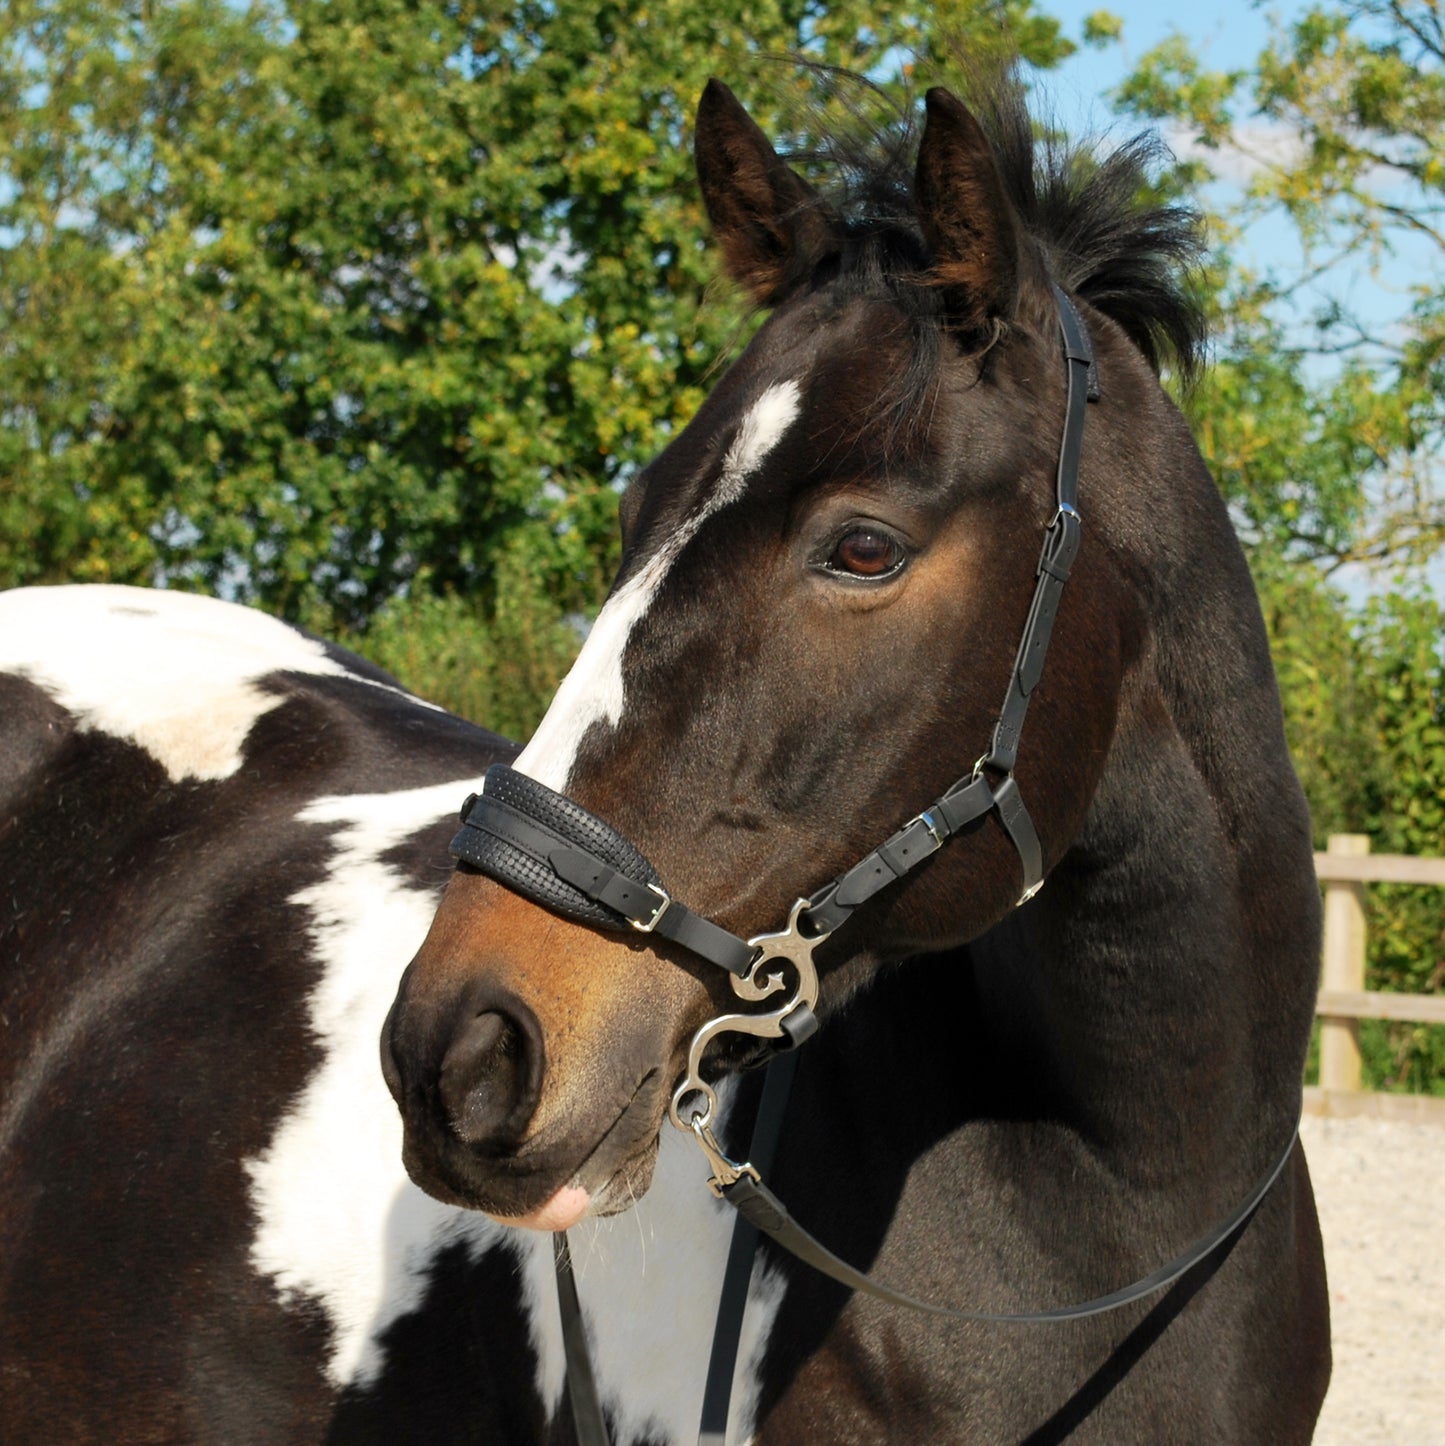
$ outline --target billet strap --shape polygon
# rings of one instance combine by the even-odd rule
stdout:
[[[856,1292],[892,1305],[946,1318],[1003,1324],[1046,1323],[1086,1318],[1125,1306],[1164,1289],[1215,1251],[1247,1224],[1287,1164],[1299,1136],[1297,1124],[1283,1153],[1243,1203],[1178,1256],[1133,1284],[1072,1306],[1025,1312],[993,1312],[946,1307],[911,1296],[875,1281],[841,1259],[794,1221],[778,1197],[760,1180],[744,1173],[718,1191],[748,1222],[802,1262]]]

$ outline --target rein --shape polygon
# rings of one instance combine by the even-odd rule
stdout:
[[[738,1211],[725,1277],[703,1408],[702,1446],[722,1446],[739,1336],[758,1232],[847,1288],[895,1305],[955,1319],[1002,1323],[1064,1321],[1111,1311],[1165,1288],[1242,1229],[1280,1175],[1294,1148],[1298,1129],[1274,1165],[1239,1208],[1175,1259],[1127,1287],[1070,1307],[1019,1313],[956,1310],[921,1300],[881,1285],[836,1256],[794,1221],[762,1179],[774,1153],[798,1056],[788,1053],[816,1032],[819,983],[813,955],[861,905],[920,866],[952,838],[979,827],[995,812],[1021,860],[1021,905],[1043,884],[1042,847],[1013,773],[1033,688],[1041,676],[1062,593],[1079,546],[1078,476],[1087,402],[1100,399],[1097,369],[1088,331],[1069,296],[1054,286],[1068,380],[1066,409],[1056,477],[1056,510],[1044,536],[1034,593],[990,746],[970,772],[855,865],[792,907],[784,928],[745,940],[695,913],[667,892],[653,866],[625,836],[573,801],[503,764],[489,768],[482,791],[464,802],[452,856],[538,903],[594,927],[656,933],[729,972],[734,993],[745,1003],[760,1004],[787,988],[778,964],[791,966],[793,989],[768,1011],[726,1013],[701,1026],[690,1043],[686,1072],[668,1104],[672,1125],[694,1137],[712,1169],[708,1188]],[[714,1136],[717,1094],[702,1075],[702,1058],[715,1037],[735,1032],[774,1042],[782,1053],[770,1066],[747,1163],[730,1160]],[[565,1235],[557,1235],[556,1257],[569,1390],[581,1446],[607,1446],[606,1428],[586,1345]]]

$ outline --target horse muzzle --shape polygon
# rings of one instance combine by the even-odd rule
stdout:
[[[661,1122],[691,1035],[714,1008],[707,989],[672,962],[660,961],[645,936],[611,936],[555,916],[475,873],[454,876],[424,944],[406,973],[382,1031],[380,1063],[404,1125],[403,1163],[417,1185],[447,1203],[483,1211],[503,1220],[555,1230],[558,1218],[613,1213],[630,1205],[650,1184]]]

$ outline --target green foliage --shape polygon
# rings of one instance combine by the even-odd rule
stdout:
[[[1253,70],[1211,72],[1177,34],[1145,55],[1116,97],[1125,110],[1178,127],[1192,148],[1180,179],[1194,186],[1218,173],[1245,174],[1245,190],[1214,218],[1222,254],[1213,286],[1221,336],[1219,369],[1192,409],[1222,486],[1245,524],[1246,540],[1332,567],[1352,561],[1396,567],[1422,564],[1445,546],[1445,280],[1445,33],[1437,0],[1338,0],[1312,5],[1287,28],[1281,24]],[[1273,217],[1299,242],[1298,260],[1286,274],[1259,275],[1233,263],[1229,251],[1246,228]],[[1351,300],[1360,273],[1379,282],[1367,312]],[[1199,193],[1219,203],[1219,190]]]
[[[1332,832],[1367,832],[1374,852],[1440,856],[1445,850],[1445,608],[1420,588],[1387,593],[1354,610],[1312,572],[1255,554],[1255,564],[1285,706],[1288,737],[1313,813],[1316,846],[1322,849]],[[1445,901],[1437,887],[1374,884],[1367,889],[1368,989],[1434,994],[1445,987]],[[1374,1088],[1405,1088],[1445,1094],[1445,1028],[1364,1020],[1360,1036],[1367,1080]]]
[[[692,107],[709,73],[722,73],[774,128],[814,81],[806,72],[762,57],[790,52],[885,73],[944,34],[972,31],[1004,45],[1003,20],[1031,59],[1048,64],[1068,47],[1028,0],[945,0],[924,15],[890,0],[782,0],[703,7],[675,0],[631,4],[382,0],[10,0],[0,29],[0,584],[96,578],[215,589],[296,618],[318,609],[358,627],[390,599],[422,589],[492,602],[504,553],[523,554],[560,609],[593,605],[613,572],[616,489],[696,408],[717,355],[737,336],[743,315],[716,280],[688,154]]]
[[[1119,16],[1106,10],[1098,10],[1086,16],[1083,28],[1083,36],[1086,43],[1096,46],[1104,46],[1122,38],[1123,22]]]
[[[1445,611],[1433,598],[1416,593],[1391,594],[1372,603],[1363,619],[1362,644],[1371,664],[1372,717],[1383,760],[1365,824],[1379,851],[1438,855],[1445,852]],[[1419,992],[1440,991],[1445,985],[1445,905],[1439,889],[1382,884],[1369,890],[1370,973],[1374,987]],[[1364,1038],[1374,1048],[1370,1060],[1384,1082],[1445,1093],[1445,1027],[1375,1024]]]
[[[390,672],[413,691],[447,709],[515,740],[525,740],[534,730],[580,646],[581,631],[561,617],[535,577],[509,557],[501,562],[494,604],[488,613],[456,595],[440,595],[425,587],[385,603],[364,631],[339,639]]]

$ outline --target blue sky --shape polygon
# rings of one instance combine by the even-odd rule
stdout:
[[[1068,132],[1079,135],[1134,131],[1140,122],[1117,116],[1111,108],[1109,95],[1144,54],[1173,34],[1183,34],[1208,69],[1251,69],[1271,34],[1271,17],[1296,15],[1303,9],[1304,0],[1282,9],[1241,0],[1199,0],[1191,5],[1169,6],[1138,0],[1040,0],[1045,11],[1061,20],[1066,35],[1080,46],[1077,53],[1058,68],[1039,77],[1038,88],[1045,113],[1052,111]],[[1279,267],[1286,272],[1299,266],[1299,253],[1292,229],[1276,218],[1254,228],[1239,251],[1241,258],[1261,269]],[[1082,43],[1083,27],[1088,14],[1106,8],[1124,21],[1122,42],[1099,48]],[[1216,199],[1225,206],[1233,199],[1225,184]],[[1165,136],[1178,148],[1180,138]],[[1210,158],[1217,167],[1221,158]]]
[[[1211,68],[1223,69],[1249,67],[1262,49],[1270,32],[1270,13],[1296,14],[1303,6],[1263,7],[1240,0],[1197,0],[1191,4],[1162,5],[1151,0],[1042,0],[1041,9],[1061,21],[1066,35],[1080,45],[1079,52],[1045,80],[1062,118],[1086,123],[1092,118],[1103,125],[1110,118],[1104,94],[1121,80],[1132,62],[1172,33],[1182,33]],[[1101,9],[1119,16],[1124,22],[1123,46],[1114,45],[1101,50],[1081,44],[1085,17]]]
[[[1152,0],[1040,0],[1042,10],[1061,20],[1065,34],[1081,48],[1057,70],[1040,77],[1039,89],[1067,131],[1077,134],[1097,133],[1113,127],[1129,132],[1134,124],[1113,114],[1107,98],[1141,56],[1173,33],[1183,34],[1209,69],[1250,69],[1275,28],[1271,20],[1291,21],[1305,11],[1307,0],[1291,0],[1281,5],[1253,4],[1246,0],[1199,0],[1187,5],[1161,5]],[[1401,315],[1404,289],[1421,275],[1421,266],[1438,265],[1438,254],[1405,241],[1384,275],[1371,275],[1365,266],[1340,268],[1312,298],[1322,300],[1325,288],[1342,297],[1368,319]],[[1292,229],[1278,216],[1254,225],[1239,252],[1254,267],[1287,276],[1300,265],[1300,250]],[[1123,43],[1099,49],[1081,43],[1086,16],[1102,8],[1124,20]],[[1335,578],[1357,600],[1385,580],[1360,569],[1347,569]],[[1445,555],[1440,555],[1426,571],[1437,592],[1445,592]],[[1306,296],[1300,318],[1305,323],[1311,300]]]

